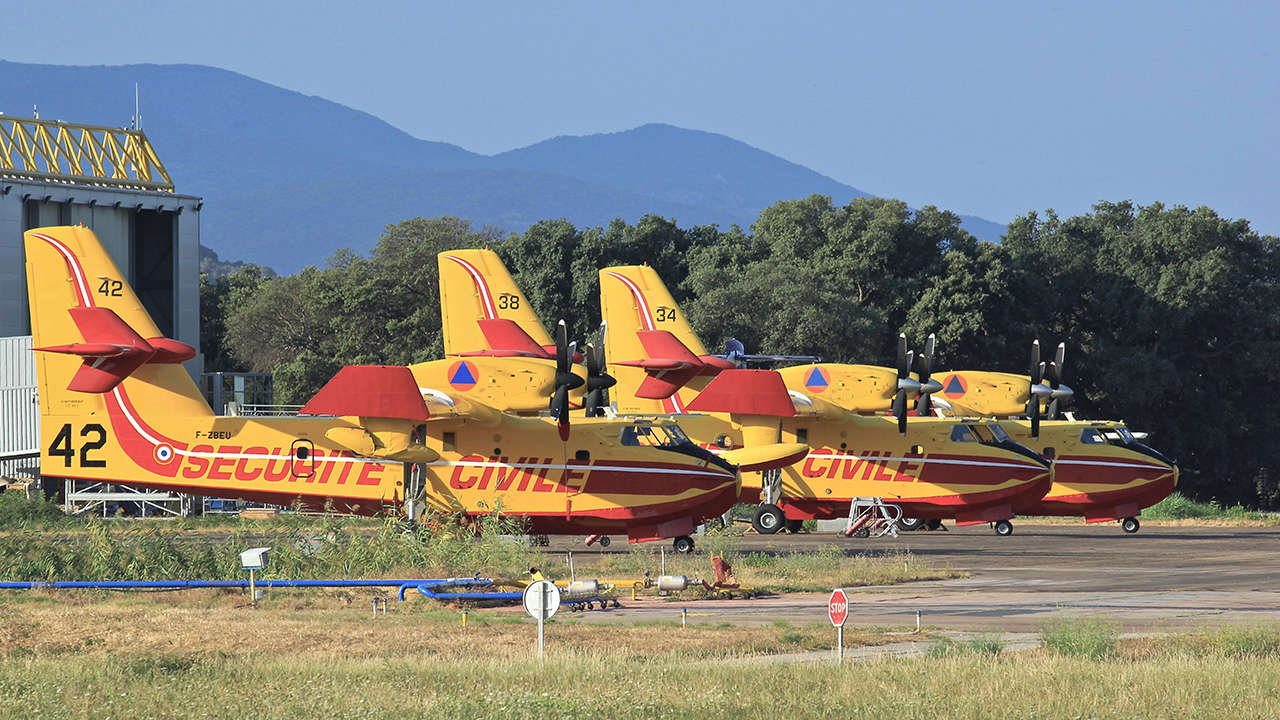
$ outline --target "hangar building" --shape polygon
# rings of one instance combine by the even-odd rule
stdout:
[[[199,349],[199,251],[201,198],[176,193],[172,180],[141,129],[112,128],[0,115],[0,476],[28,475],[35,471],[37,460],[28,456],[39,444],[36,386],[31,348],[23,232],[34,227],[82,224],[94,230],[164,334]],[[187,370],[199,379],[202,357],[189,361]]]

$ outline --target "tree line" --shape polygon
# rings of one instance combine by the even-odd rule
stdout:
[[[749,228],[683,227],[661,216],[582,229],[564,220],[544,220],[517,234],[472,225],[452,217],[415,218],[387,226],[367,258],[347,250],[296,274],[277,277],[253,265],[218,278],[202,277],[202,340],[207,370],[274,372],[278,402],[303,402],[346,363],[408,364],[442,357],[436,254],[444,250],[489,245],[500,255],[545,323],[565,318],[573,338],[590,338],[599,322],[598,268],[647,262],[662,276],[709,349],[735,337],[757,352],[819,355],[826,361],[891,365],[898,332],[918,346],[931,331],[939,337],[936,368],[1026,373],[1031,340],[1068,346],[1064,380],[1076,390],[1074,410],[1084,418],[1124,419],[1183,467],[1180,489],[1198,498],[1270,508],[1280,506],[1280,411],[1270,399],[1269,366],[1280,339],[1280,241],[1205,208],[1101,202],[1087,214],[1063,219],[1051,211],[1017,217],[1001,243],[979,242],[960,227],[959,216],[930,206],[914,211],[896,199],[858,198],[841,207],[818,195],[773,204]]]

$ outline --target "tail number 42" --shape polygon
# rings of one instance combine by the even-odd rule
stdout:
[[[91,458],[90,453],[101,449],[106,443],[107,433],[101,425],[95,423],[86,425],[80,428],[79,436],[86,439],[80,445],[78,453],[72,448],[72,425],[64,424],[53,440],[48,449],[48,455],[55,457],[63,457],[64,467],[72,467],[73,459],[78,456],[78,466],[99,468],[106,467],[106,460]]]

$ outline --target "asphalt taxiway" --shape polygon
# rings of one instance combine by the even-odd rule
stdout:
[[[969,573],[964,579],[917,582],[885,587],[846,588],[851,604],[850,625],[911,627],[918,609],[926,626],[953,630],[1031,632],[1058,618],[1087,617],[1113,622],[1126,631],[1157,632],[1222,624],[1280,624],[1280,527],[1143,527],[1139,533],[1127,536],[1116,525],[1048,525],[1021,523],[1011,537],[998,537],[985,526],[902,534],[899,538],[851,539],[824,533],[744,537],[738,545],[742,551],[801,551],[836,543],[850,552],[885,553],[909,551],[913,558]],[[766,624],[782,620],[798,624],[826,620],[826,593],[800,593],[750,599],[690,601],[644,598],[634,601],[623,598],[624,609],[583,613],[584,621],[631,620],[679,620],[680,608],[688,608],[688,622]],[[626,551],[620,542],[604,552]]]

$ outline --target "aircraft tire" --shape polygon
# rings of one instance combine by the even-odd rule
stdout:
[[[913,531],[922,529],[926,526],[927,522],[926,520],[919,518],[910,518],[904,517],[897,520],[898,529],[901,531]]]
[[[1127,517],[1122,522],[1122,530],[1126,533],[1130,534],[1137,533],[1140,528],[1140,521],[1135,517]]]
[[[694,549],[694,540],[689,536],[679,536],[674,539],[673,546],[676,552],[683,554],[691,554]]]
[[[996,521],[994,525],[995,533],[999,536],[1005,537],[1013,534],[1013,525],[1007,520]]]
[[[931,531],[940,530],[945,530],[941,519],[930,519],[926,521],[926,525],[927,529]]]
[[[796,534],[802,531],[804,520],[799,520],[787,519],[785,525],[787,532],[791,534]]]
[[[752,526],[758,533],[766,535],[775,534],[785,526],[786,520],[784,513],[780,508],[772,504],[759,505],[753,516]]]
[[[606,548],[610,546],[611,541],[608,535],[602,535],[597,541],[601,548]]]

